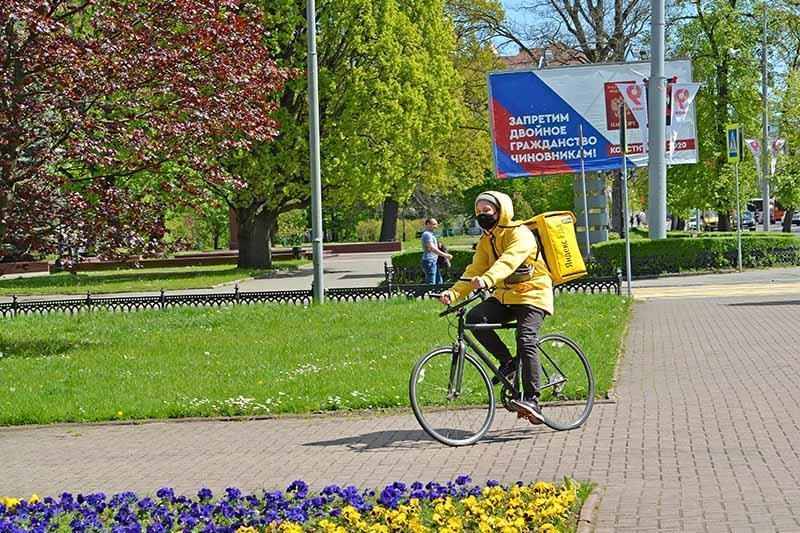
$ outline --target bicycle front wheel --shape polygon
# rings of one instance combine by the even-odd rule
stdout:
[[[452,347],[443,347],[430,352],[419,359],[412,372],[409,384],[410,402],[415,416],[422,427],[431,437],[444,444],[452,446],[459,446],[473,444],[483,436],[489,428],[494,418],[495,409],[494,395],[490,380],[483,367],[472,355],[465,353],[459,388],[457,366],[458,358],[453,353]]]
[[[574,341],[560,334],[549,334],[541,337],[538,342],[538,354],[541,367],[541,387],[539,399],[545,424],[556,430],[568,430],[576,428],[583,424],[589,416],[594,402],[595,388],[593,374],[587,358]]]

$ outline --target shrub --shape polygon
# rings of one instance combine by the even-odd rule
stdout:
[[[424,282],[424,275],[421,266],[422,251],[414,251],[397,254],[392,257],[392,264],[395,269],[395,276],[394,278],[397,283],[417,283]],[[450,249],[447,252],[453,255],[450,269],[446,272],[445,281],[454,281],[461,276],[466,268],[472,261],[474,251],[470,250]]]
[[[737,239],[735,233],[721,233],[716,235],[693,238],[678,238],[662,240],[636,239],[630,242],[632,272],[636,275],[646,275],[698,270],[711,270],[733,268],[737,262]],[[790,238],[780,234],[775,235],[757,234],[743,234],[742,245],[743,265],[749,267],[763,267],[784,264],[800,264],[800,239]],[[617,240],[592,245],[594,260],[591,269],[594,275],[611,275],[618,269],[624,269],[624,263],[625,241]]]
[[[298,209],[283,213],[278,216],[278,230],[273,240],[273,245],[279,244],[283,246],[298,245],[302,244],[308,231],[306,214],[305,210]]]
[[[356,226],[356,237],[359,242],[375,242],[379,239],[381,227],[381,221],[374,219],[360,220]]]

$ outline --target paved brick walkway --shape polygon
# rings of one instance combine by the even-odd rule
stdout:
[[[69,426],[0,429],[0,495],[56,494],[61,491],[134,490],[151,493],[164,484],[188,493],[206,485],[218,490],[232,484],[251,491],[260,487],[281,488],[300,477],[318,488],[333,482],[377,487],[395,480],[449,480],[460,474],[471,474],[477,481],[558,480],[566,475],[599,483],[605,488],[596,523],[596,531],[800,531],[800,387],[800,300],[790,296],[690,300],[650,300],[636,305],[627,352],[621,364],[616,403],[599,403],[585,427],[563,434],[517,422],[512,415],[501,412],[489,438],[472,447],[451,449],[432,442],[419,430],[412,416],[292,418],[243,422],[176,422],[123,426]]]

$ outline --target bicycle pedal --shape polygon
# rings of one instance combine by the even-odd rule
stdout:
[[[539,425],[543,424],[543,421],[535,417],[528,415],[525,414],[519,411],[517,411],[517,418],[526,420],[533,425]]]

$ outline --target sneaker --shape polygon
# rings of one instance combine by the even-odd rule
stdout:
[[[528,419],[533,424],[541,424],[545,421],[537,401],[535,399],[531,400],[519,400],[515,399],[510,401],[510,405],[517,410],[518,417]]]
[[[511,360],[501,364],[498,369],[499,373],[505,377],[508,381],[513,381],[516,373],[516,365],[514,360]],[[500,379],[496,375],[491,378],[492,385],[497,385],[501,383]]]

